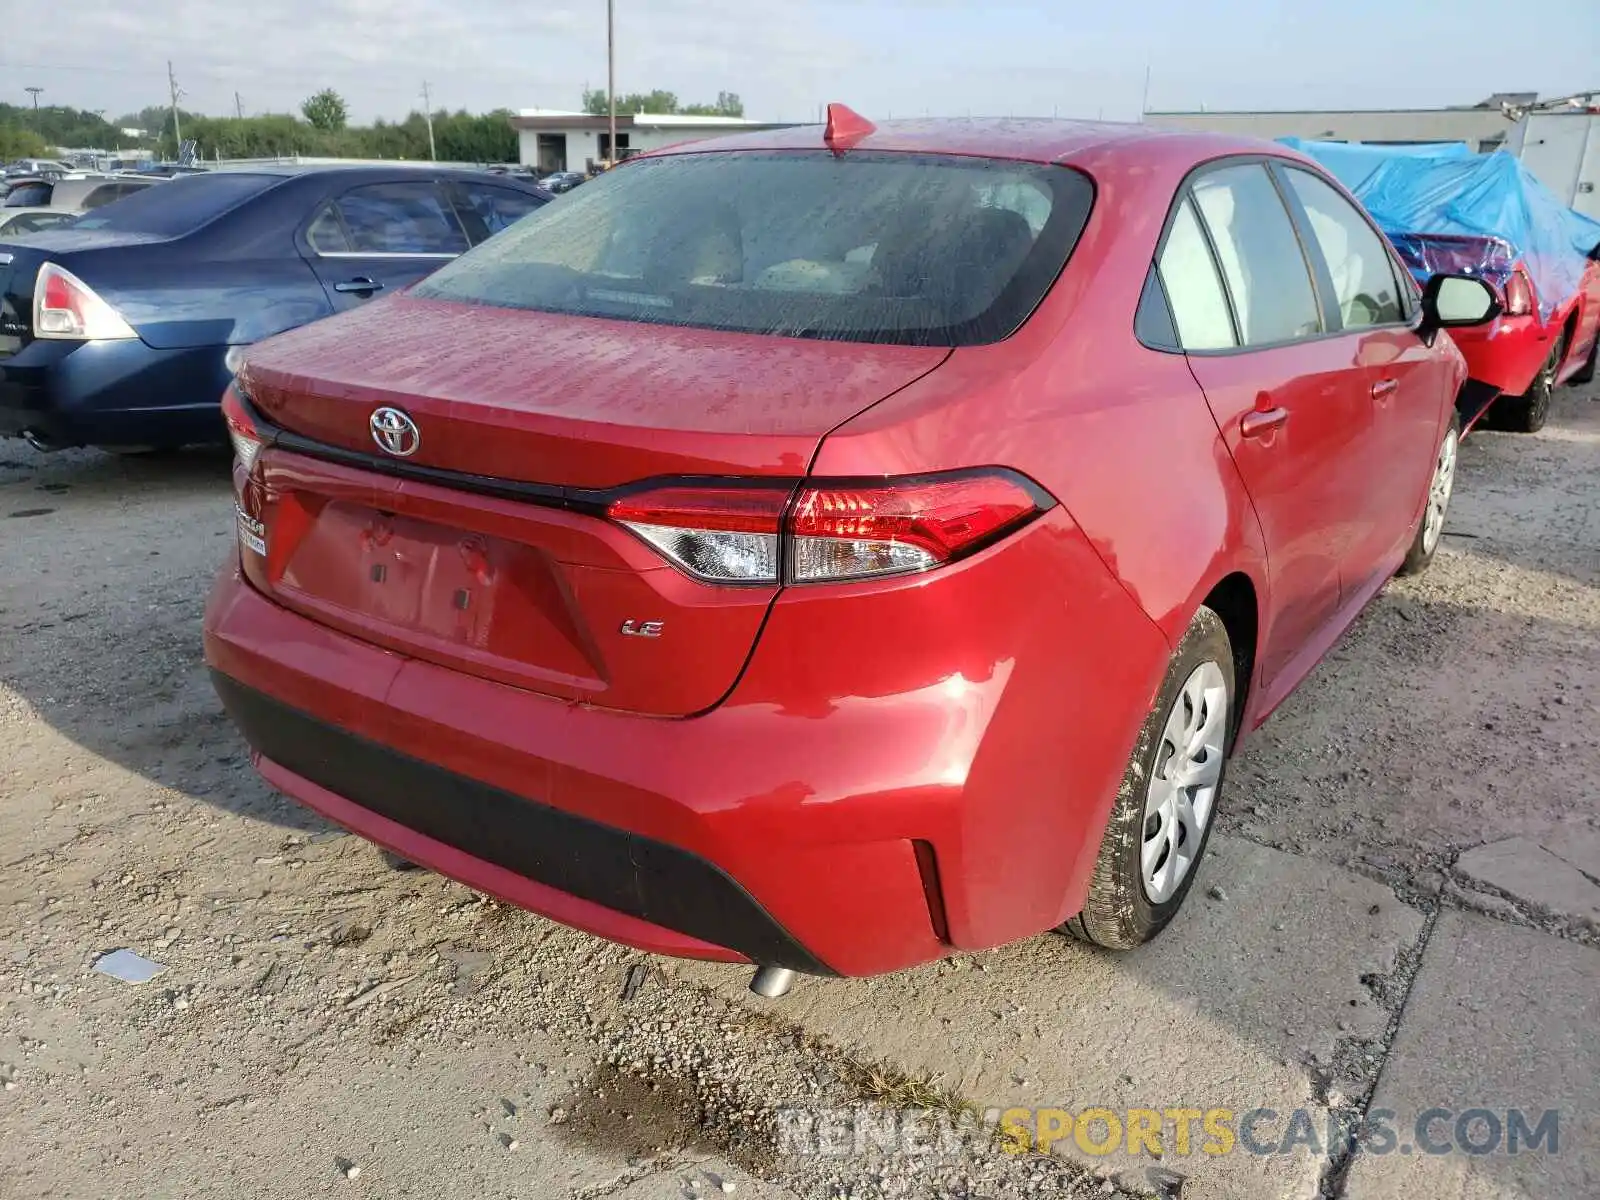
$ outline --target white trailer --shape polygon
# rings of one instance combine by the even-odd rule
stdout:
[[[1507,138],[1506,149],[1519,156],[1531,172],[1569,206],[1589,216],[1600,220],[1600,112],[1589,110],[1570,112],[1528,112],[1517,124]]]

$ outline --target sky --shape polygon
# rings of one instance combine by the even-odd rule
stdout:
[[[618,92],[670,89],[685,102],[713,100],[722,89],[740,94],[753,119],[814,120],[820,104],[839,99],[869,116],[1023,115],[1137,120],[1149,75],[1149,109],[1387,108],[1472,104],[1496,91],[1537,91],[1549,97],[1600,88],[1600,1],[1544,0],[1524,8],[1496,0],[1138,0],[1121,3],[1048,0],[616,0]],[[606,86],[605,0],[217,0],[205,5],[188,0],[75,0],[65,5],[29,5],[33,19],[0,19],[0,100],[26,105],[29,85],[45,88],[40,101],[120,114],[167,102],[167,59],[172,60],[184,108],[219,115],[233,111],[236,91],[246,113],[295,111],[307,94],[331,86],[348,100],[353,121],[399,117],[420,106],[424,80],[438,109],[577,108],[584,86]],[[28,0],[0,0],[0,11],[25,5]]]

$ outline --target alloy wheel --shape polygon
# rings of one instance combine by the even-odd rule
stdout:
[[[1213,812],[1222,772],[1230,704],[1229,688],[1217,663],[1208,660],[1196,667],[1183,684],[1164,725],[1151,778],[1147,786],[1140,858],[1143,888],[1150,903],[1160,904],[1175,894],[1195,862]]]
[[[1435,469],[1430,486],[1424,522],[1422,547],[1425,554],[1432,554],[1441,535],[1452,492],[1457,460],[1458,435],[1454,429],[1449,429],[1441,443]]]

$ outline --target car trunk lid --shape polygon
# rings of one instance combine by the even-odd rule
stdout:
[[[365,640],[476,676],[574,701],[665,716],[687,715],[714,705],[736,681],[778,584],[716,584],[689,577],[604,512],[612,491],[651,478],[697,476],[769,477],[780,484],[802,478],[827,431],[937,366],[948,354],[941,348],[826,343],[396,298],[274,339],[250,353],[244,385],[268,432],[255,491],[242,487],[241,544],[250,579],[288,607]],[[374,436],[373,415],[386,407],[404,413],[420,436],[393,455]]]
[[[944,348],[851,344],[759,336],[422,300],[399,297],[288,334],[254,350],[249,359],[252,397],[269,420],[321,443],[377,456],[370,418],[378,407],[397,407],[417,423],[421,443],[405,460],[416,466],[516,481],[584,488],[611,487],[656,475],[716,473],[802,475],[820,438],[830,429],[930,370],[948,355]]]

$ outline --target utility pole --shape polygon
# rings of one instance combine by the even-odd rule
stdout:
[[[23,89],[31,94],[33,110],[36,119],[35,123],[37,126],[37,119],[39,103],[38,98],[44,89],[37,86],[30,86]]]
[[[428,132],[430,161],[437,161],[436,150],[431,112],[431,103],[430,88],[428,82],[424,81],[422,87],[422,96],[425,110],[424,114]]]
[[[607,0],[608,95],[609,121],[609,147],[607,157],[611,166],[615,165],[618,160],[616,115],[615,71],[614,4],[614,0]]]
[[[236,90],[235,95],[236,117],[242,120],[244,116],[242,104],[242,99]]]
[[[1152,72],[1151,67],[1147,62],[1147,68],[1145,74],[1144,86],[1141,104],[1140,123],[1144,122],[1145,115],[1149,110],[1149,98]]]
[[[169,87],[174,125],[175,145],[175,159],[181,157],[182,149],[181,129],[178,102],[179,98],[182,93],[176,81],[171,60],[168,60]]]

